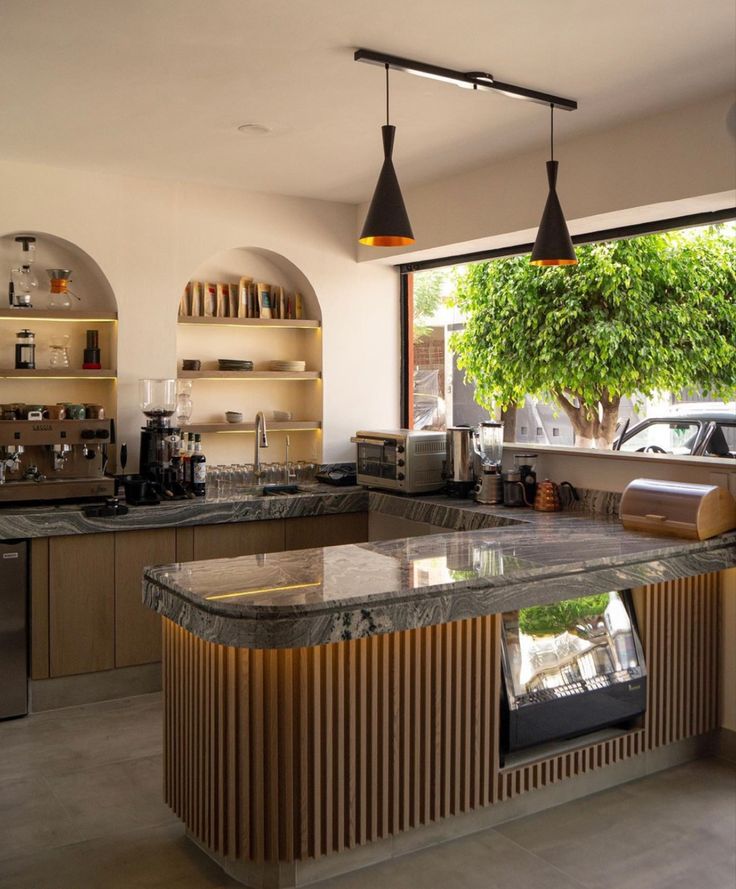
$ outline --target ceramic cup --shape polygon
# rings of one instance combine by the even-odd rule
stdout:
[[[86,419],[86,411],[83,404],[67,403],[63,403],[66,410],[67,419],[76,420],[81,420]]]
[[[52,420],[64,420],[66,417],[66,408],[62,405],[48,405],[44,406],[44,418]]]
[[[235,424],[241,423],[243,420],[243,416],[242,412],[228,411],[225,415],[226,420],[228,423]]]

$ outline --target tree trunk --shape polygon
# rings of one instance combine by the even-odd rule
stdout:
[[[505,410],[501,411],[501,421],[504,425],[504,431],[503,438],[504,442],[508,442],[512,443],[516,441],[516,427],[517,407],[514,405],[509,407]]]
[[[561,407],[573,426],[576,438],[575,443],[576,447],[608,449],[614,439],[620,403],[620,396],[610,397],[607,392],[603,392],[598,402],[593,405],[589,405],[582,401],[578,396],[558,390],[555,394]]]

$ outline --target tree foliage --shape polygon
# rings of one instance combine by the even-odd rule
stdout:
[[[415,342],[429,334],[431,329],[427,322],[432,318],[439,308],[443,298],[443,292],[448,276],[447,269],[438,269],[427,272],[422,272],[414,275],[413,293],[414,313],[414,327],[413,334]]]
[[[574,632],[577,624],[602,616],[609,602],[609,593],[605,593],[596,595],[561,601],[553,605],[533,606],[519,610],[519,627],[524,634],[537,636],[556,635],[564,631]]]
[[[694,236],[688,233],[660,234],[578,247],[578,266],[538,269],[524,256],[474,264],[457,277],[456,304],[468,321],[464,330],[453,335],[450,344],[468,378],[476,384],[476,401],[489,409],[521,404],[526,394],[556,402],[573,423],[580,444],[611,445],[621,399],[695,387],[715,397],[731,398],[736,390],[736,244],[732,231],[713,226]]]

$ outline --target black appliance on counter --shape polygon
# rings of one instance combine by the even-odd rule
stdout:
[[[179,481],[177,464],[181,440],[179,428],[170,424],[176,405],[176,379],[144,379],[139,381],[141,408],[147,419],[146,425],[141,428],[139,468],[140,477],[125,477],[126,500],[136,505],[153,504],[162,500],[187,499],[187,493]]]
[[[612,726],[625,726],[646,711],[646,671],[642,647],[638,636],[630,591],[613,591],[502,614],[502,652],[504,676],[501,719],[503,752],[508,753],[555,740],[571,738]]]

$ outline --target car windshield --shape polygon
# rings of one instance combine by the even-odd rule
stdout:
[[[699,429],[699,424],[695,422],[670,421],[653,421],[624,441],[621,447],[621,451],[643,451],[687,455],[691,454]]]

